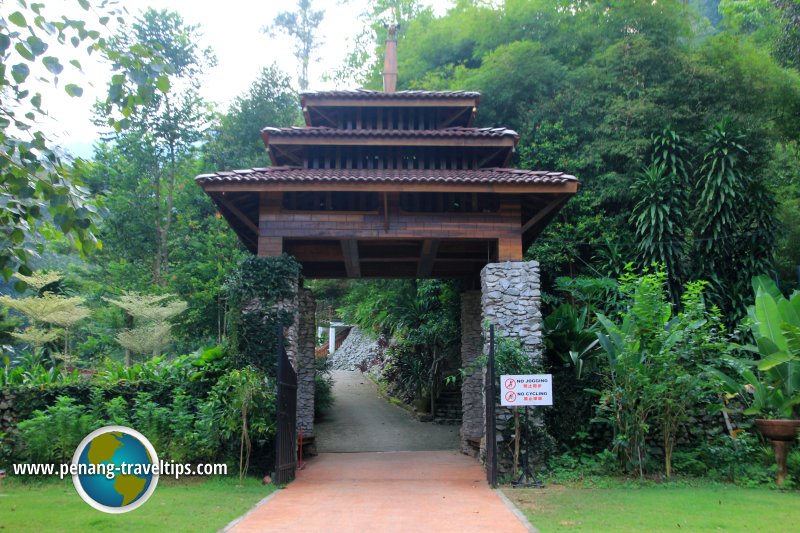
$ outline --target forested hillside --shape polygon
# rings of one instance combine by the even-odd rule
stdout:
[[[582,190],[527,255],[540,261],[549,280],[559,275],[618,275],[626,261],[666,263],[675,284],[690,279],[712,279],[717,303],[733,314],[742,303],[729,293],[747,291],[753,273],[774,272],[787,284],[796,284],[797,247],[798,169],[800,122],[800,73],[797,69],[797,3],[741,2],[724,1],[718,7],[724,17],[713,16],[716,3],[704,2],[697,10],[680,2],[567,2],[507,0],[500,9],[462,1],[442,18],[423,12],[407,25],[399,45],[401,84],[406,88],[479,90],[482,94],[478,125],[507,125],[521,133],[517,163],[520,167],[567,171],[581,178]],[[730,167],[723,171],[710,163],[726,150]]]

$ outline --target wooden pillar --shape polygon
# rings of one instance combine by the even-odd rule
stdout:
[[[498,240],[498,262],[504,262],[508,261],[517,262],[522,261],[523,257],[523,254],[521,238],[517,237],[505,237]]]
[[[259,215],[259,231],[257,247],[257,255],[262,257],[277,256],[283,254],[283,239],[280,237],[268,237],[264,236],[266,225],[266,215],[280,213],[282,206],[282,194],[279,192],[260,192]]]
[[[520,228],[521,220],[521,211],[520,198],[511,196],[513,197],[503,197],[500,206],[500,214],[504,221],[507,219],[513,223],[509,226],[514,229],[500,236],[498,240],[498,261],[501,262],[509,261],[518,262],[523,260],[522,236]]]

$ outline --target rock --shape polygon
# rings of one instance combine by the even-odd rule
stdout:
[[[378,338],[373,337],[356,326],[352,328],[347,337],[342,344],[339,349],[329,356],[333,370],[356,370],[361,365],[371,366],[371,362],[377,358],[382,357],[382,349]]]

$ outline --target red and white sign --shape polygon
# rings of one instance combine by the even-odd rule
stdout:
[[[501,406],[549,406],[553,405],[552,386],[552,375],[548,374],[543,374],[539,375],[500,375],[501,393]]]

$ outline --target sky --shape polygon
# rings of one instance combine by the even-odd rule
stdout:
[[[226,0],[222,2],[203,0],[128,0],[125,4],[130,13],[129,20],[141,9],[148,7],[177,11],[187,24],[200,24],[205,44],[213,49],[217,58],[217,66],[207,72],[202,85],[202,95],[224,111],[234,97],[243,93],[257,76],[262,67],[275,63],[296,80],[297,69],[294,57],[291,53],[291,41],[286,37],[270,37],[260,31],[262,27],[269,24],[279,11],[295,9],[296,4],[290,0]],[[104,95],[105,85],[111,76],[109,68],[95,60],[82,60],[84,74],[82,82],[85,92],[81,98],[71,98],[60,88],[43,90],[51,120],[45,128],[57,143],[76,156],[90,157],[92,144],[100,137],[100,132],[92,123],[92,106],[95,99]],[[368,0],[314,0],[314,9],[324,9],[325,15],[319,29],[323,44],[319,51],[320,61],[310,66],[310,90],[335,88],[331,82],[322,82],[321,75],[341,65],[352,44],[352,38],[363,27],[358,15],[365,10]],[[87,16],[72,0],[63,4],[74,10],[74,17]],[[432,5],[437,11],[446,6],[447,2],[432,0],[424,3]]]

